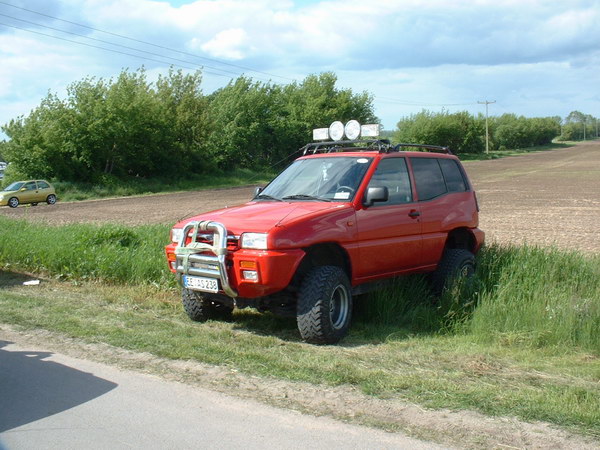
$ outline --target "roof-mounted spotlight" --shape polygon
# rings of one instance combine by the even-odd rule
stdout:
[[[362,125],[360,128],[360,132],[362,137],[378,137],[380,133],[380,125],[378,124],[368,124],[366,125]]]
[[[347,138],[351,140],[355,140],[360,136],[361,132],[361,127],[360,123],[356,120],[351,120],[346,123],[346,124],[344,128],[344,132]]]
[[[317,141],[322,140],[328,140],[329,138],[329,129],[327,128],[320,128],[318,129],[313,129],[313,140]]]
[[[337,141],[341,140],[343,138],[344,134],[344,125],[343,123],[339,121],[334,121],[330,126],[328,132],[329,130],[329,135],[332,140]]]

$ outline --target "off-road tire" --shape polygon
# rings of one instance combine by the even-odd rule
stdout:
[[[337,342],[346,335],[351,322],[352,304],[351,286],[345,273],[340,267],[332,266],[318,266],[309,271],[302,281],[298,295],[297,306],[297,325],[302,338],[307,342],[315,344],[332,344]]]
[[[475,257],[470,251],[463,249],[446,249],[441,260],[431,278],[432,290],[436,296],[441,296],[446,289],[450,288],[453,282],[458,278],[465,277],[467,278],[473,276],[475,269]]]
[[[227,320],[231,318],[233,309],[221,303],[212,300],[210,294],[207,294],[191,290],[186,288],[182,288],[182,301],[184,309],[190,319],[199,322],[204,322],[210,319],[216,319]]]

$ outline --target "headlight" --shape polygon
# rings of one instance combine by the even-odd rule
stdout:
[[[241,247],[248,249],[256,249],[267,250],[267,239],[268,233],[243,233],[241,239]]]
[[[183,234],[183,229],[179,228],[173,228],[171,231],[171,242],[175,243],[179,243],[181,241]]]

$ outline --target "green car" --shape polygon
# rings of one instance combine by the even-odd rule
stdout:
[[[9,206],[14,208],[21,204],[30,204],[35,206],[40,202],[45,202],[50,205],[55,204],[57,200],[55,190],[49,183],[43,180],[16,181],[0,191],[0,206]]]

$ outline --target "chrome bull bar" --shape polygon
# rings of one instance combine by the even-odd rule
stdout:
[[[181,239],[175,250],[177,261],[177,267],[176,269],[178,281],[183,285],[183,275],[200,276],[219,279],[223,290],[228,296],[234,298],[239,294],[230,286],[228,276],[226,264],[227,248],[227,230],[221,223],[209,221],[195,221],[189,223],[184,227]],[[198,231],[213,231],[213,245],[197,242]],[[186,245],[186,239],[192,232],[190,244]],[[192,267],[192,263],[197,263],[205,267]],[[210,251],[214,256],[199,253]]]

